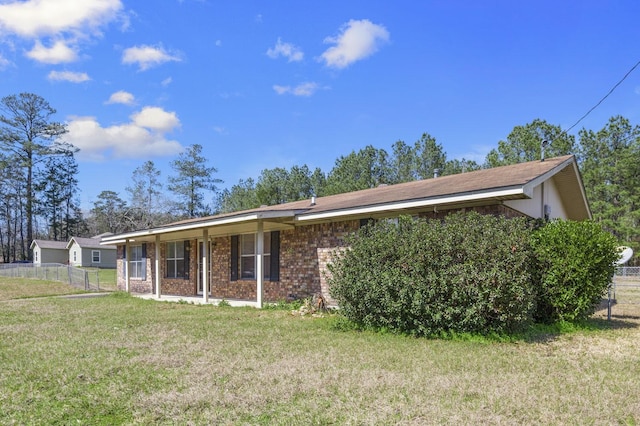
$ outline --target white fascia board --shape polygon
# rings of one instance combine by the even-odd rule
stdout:
[[[519,195],[524,195],[529,197],[525,192],[523,187],[519,187],[509,189],[480,193],[462,195],[439,198],[432,198],[409,201],[382,204],[357,208],[345,209],[316,213],[304,214],[296,217],[296,221],[303,221],[325,219],[333,218],[343,216],[359,215],[382,212],[392,210],[401,210],[458,203],[468,201],[475,201],[483,199],[487,199],[505,197]]]
[[[111,237],[106,237],[102,239],[100,244],[118,244],[140,237],[146,237],[154,235],[212,227],[260,220],[293,217],[295,216],[295,211],[286,210],[288,211],[274,211],[256,212],[252,214],[214,219],[204,222],[190,223],[177,226],[170,226],[118,235]]]
[[[555,175],[563,170],[568,164],[573,164],[574,168],[576,167],[576,163],[572,157],[559,164],[552,169],[541,175],[533,179],[525,185],[525,193],[529,192],[533,193],[533,188],[550,179]]]
[[[152,235],[161,234],[169,232],[173,232],[191,230],[201,228],[207,228],[209,227],[248,221],[257,220],[259,216],[258,212],[253,214],[244,216],[216,219],[208,221],[182,225],[173,227],[161,228],[149,230],[147,235]]]
[[[128,240],[124,239],[116,239],[118,240],[106,241],[101,241],[100,243],[101,247],[103,245],[115,245],[127,243],[125,242]]]

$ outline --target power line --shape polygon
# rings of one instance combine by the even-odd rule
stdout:
[[[615,89],[640,65],[640,60],[623,76],[623,78],[615,84],[605,96],[601,99],[590,109],[579,119],[570,127],[563,132],[567,133],[577,125],[602,103],[608,96],[612,94]]]

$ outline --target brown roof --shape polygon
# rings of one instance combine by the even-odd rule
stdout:
[[[538,178],[568,160],[572,159],[571,155],[543,161],[537,161],[458,174],[380,187],[359,191],[318,198],[313,211],[317,212],[393,203],[401,201],[421,200],[426,198],[435,199],[472,194],[480,194],[522,187]]]
[[[361,212],[363,218],[366,213],[375,211],[381,214],[394,211],[405,211],[426,206],[452,206],[467,202],[485,203],[499,200],[528,198],[532,195],[533,187],[553,177],[559,189],[567,199],[567,203],[575,208],[577,218],[585,218],[590,216],[578,170],[573,155],[568,155],[539,161],[535,161],[404,183],[316,198],[314,204],[309,199],[213,216],[186,220],[169,224],[155,229],[135,232],[103,238],[104,242],[130,236],[142,237],[157,233],[216,226],[232,222],[249,221],[257,219],[289,221],[322,220],[328,217],[354,217]]]
[[[309,199],[270,206],[267,206],[209,217],[185,220],[174,224],[183,224],[203,222],[216,218],[230,217],[258,212],[275,211],[294,211],[300,215],[356,208],[407,201],[429,199],[435,199],[475,193],[479,194],[523,187],[560,166],[566,166],[574,161],[572,154],[540,161],[534,161],[458,174],[391,185],[381,186],[374,188],[322,197],[317,197],[313,206]]]

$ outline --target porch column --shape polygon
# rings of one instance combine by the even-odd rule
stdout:
[[[203,297],[203,302],[206,303],[209,301],[209,272],[208,270],[210,258],[209,241],[208,229],[205,228],[203,231],[203,249],[201,254],[202,258],[202,273]]]
[[[156,234],[155,241],[155,277],[156,297],[161,299],[161,284],[160,261],[160,236]]]
[[[256,303],[258,308],[263,308],[263,303],[262,299],[263,297],[263,264],[264,242],[264,237],[263,222],[258,220],[257,227],[257,236],[256,259],[256,272],[257,292],[257,296]]]
[[[130,253],[129,240],[127,239],[126,238],[125,243],[124,265],[125,279],[125,290],[128,294],[130,291],[130,276],[129,271],[130,267],[129,263]]]

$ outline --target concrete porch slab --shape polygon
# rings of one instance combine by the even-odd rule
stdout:
[[[209,298],[207,302],[205,302],[202,296],[185,296],[163,295],[159,298],[154,294],[142,293],[130,293],[135,297],[163,302],[185,303],[196,304],[208,304],[216,306],[224,300],[228,304],[233,307],[257,307],[257,303],[252,301],[233,300],[225,299]]]

